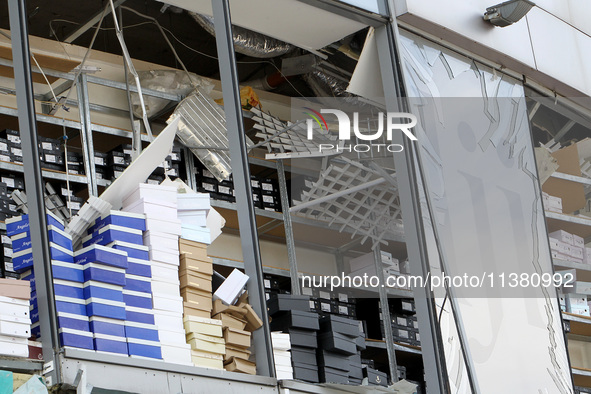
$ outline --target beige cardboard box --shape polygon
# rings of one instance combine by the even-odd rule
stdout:
[[[204,318],[192,316],[185,316],[184,320],[184,324],[185,330],[188,333],[192,332],[199,333],[211,336],[221,337],[223,336],[222,327],[222,323],[219,319]]]
[[[205,291],[212,292],[212,279],[211,275],[202,274],[192,271],[185,271],[180,277],[180,284],[181,288],[185,287],[189,287],[200,290]]]
[[[221,355],[225,355],[225,342],[223,338],[214,337],[202,334],[192,332],[192,333],[187,334],[187,341],[191,346],[193,350]]]
[[[247,360],[248,359],[249,359],[251,353],[250,350],[229,346],[227,344],[226,348],[226,352],[224,358],[226,360],[228,360],[234,357]]]
[[[252,308],[250,304],[243,303],[243,304],[238,305],[241,307],[245,309],[246,309],[247,313],[245,315],[245,320],[247,321],[246,330],[251,332],[256,330],[261,327],[262,327],[263,323],[262,321]]]
[[[240,318],[230,314],[226,313],[220,313],[213,316],[214,319],[218,319],[221,323],[223,327],[229,327],[240,330],[244,330],[246,326],[247,322]]]
[[[231,305],[224,304],[221,300],[218,299],[213,302],[213,315],[217,315],[219,313],[225,313],[230,314],[239,318],[243,319],[245,314],[248,313],[246,309]]]
[[[255,375],[256,373],[256,364],[247,360],[241,359],[234,357],[230,359],[225,363],[224,368],[228,371],[236,372],[240,372]]]
[[[191,351],[192,361],[195,365],[199,367],[219,369],[224,369],[223,362],[223,356],[216,354],[193,350]]]
[[[23,280],[16,280],[0,278],[0,296],[2,296],[19,299],[25,300],[29,300],[31,293],[31,289],[29,281]]]
[[[247,331],[234,329],[234,328],[227,327],[223,329],[223,334],[226,344],[233,347],[241,347],[246,348],[250,347],[251,343],[251,333]]]
[[[205,244],[180,238],[179,239],[179,250],[181,254],[186,254],[192,258],[206,261],[210,260],[207,254],[207,244]]]
[[[193,316],[207,318],[211,317],[211,311],[209,310],[203,310],[192,307],[192,304],[188,303],[189,302],[185,302],[183,303],[184,309],[183,307],[184,315],[187,316]]]
[[[203,274],[208,275],[213,275],[213,266],[211,258],[208,261],[196,259],[189,257],[191,255],[184,254],[180,254],[180,260],[179,275],[183,275],[188,271],[192,271]]]
[[[180,291],[184,301],[189,304],[189,306],[193,308],[211,312],[212,308],[212,301],[211,294],[206,292],[196,291],[188,288],[184,288]]]

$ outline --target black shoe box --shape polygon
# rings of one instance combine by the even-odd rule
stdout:
[[[67,168],[67,172],[70,174],[79,175],[83,175],[84,173],[84,169],[83,165],[79,164],[68,164]]]
[[[95,151],[94,154],[95,166],[100,167],[105,167],[109,165],[108,159],[109,155],[107,153],[99,152]]]
[[[42,162],[41,165],[42,168],[48,170],[54,171],[58,171],[63,172],[65,168],[63,165],[59,165],[48,163]]]
[[[307,312],[310,310],[309,296],[301,296],[281,294],[277,294],[277,295],[271,298],[267,303],[268,310],[270,315],[272,316],[276,313],[282,311],[288,311],[297,310]]]
[[[324,367],[328,367],[332,369],[339,370],[346,374],[350,367],[350,363],[349,356],[324,350],[319,348],[317,351],[317,359],[318,365]]]
[[[328,367],[319,368],[319,377],[321,382],[326,383],[349,384],[348,374],[346,371],[342,371],[337,369],[335,369]]]
[[[109,153],[109,161],[108,159],[109,166],[123,166],[128,167],[131,162],[131,156],[124,153],[120,151],[114,150],[110,152]]]
[[[56,151],[47,150],[43,150],[42,161],[48,164],[58,165],[63,167],[64,163],[64,156],[62,152]]]
[[[291,329],[287,330],[290,336],[290,342],[292,346],[309,348],[316,349],[318,346],[318,340],[316,331],[297,329]]]
[[[291,347],[291,355],[292,363],[297,364],[305,364],[317,366],[316,348],[303,347],[292,344]]]
[[[359,321],[340,316],[332,315],[325,315],[320,318],[320,327],[323,332],[333,332],[338,333],[349,336],[354,337],[360,336],[361,334],[359,326]]]
[[[21,142],[20,135],[19,131],[10,129],[4,129],[1,133],[0,131],[0,136],[4,139],[6,139],[11,142],[20,144]]]
[[[319,383],[319,377],[317,367],[312,365],[302,364],[297,364],[293,363],[293,375],[294,379],[296,379],[312,383]]]
[[[332,352],[341,353],[347,355],[353,355],[357,353],[357,347],[354,339],[342,334],[334,332],[328,332],[322,333],[318,336],[319,347],[323,349]]]
[[[384,372],[368,367],[364,367],[363,369],[365,377],[367,377],[369,385],[380,386],[388,387],[388,375]]]
[[[21,176],[14,174],[2,174],[0,180],[1,182],[6,184],[8,189],[13,189],[24,190],[24,178]]]
[[[359,351],[364,350],[366,350],[367,347],[365,339],[361,334],[360,336],[359,336],[355,338],[355,342],[356,346]]]
[[[165,178],[163,177],[165,176],[156,175],[152,175],[147,179],[147,183],[149,184],[153,184],[157,185],[163,182]]]
[[[82,154],[81,154],[77,152],[73,152],[69,151],[66,156],[66,161],[68,164],[68,166],[81,166],[83,163],[83,159]]]
[[[95,172],[97,180],[98,179],[107,179],[107,171],[105,168],[101,167],[95,167]]]
[[[114,180],[120,176],[127,168],[126,166],[118,165],[113,165],[111,168],[112,173],[111,178],[113,180]]]
[[[6,155],[10,155],[9,142],[6,138],[0,138],[0,154]]]
[[[318,314],[312,312],[308,312],[296,310],[291,310],[293,311],[281,312],[274,315],[270,324],[271,331],[286,331],[290,328],[298,328],[315,331],[319,330],[319,325]]]

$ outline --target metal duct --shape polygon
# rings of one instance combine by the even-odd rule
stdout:
[[[319,70],[315,70],[302,76],[317,97],[334,97],[344,99],[346,102],[357,105],[368,105],[364,102],[359,100],[359,96],[350,93],[346,90],[348,83],[340,79],[325,73]]]
[[[273,38],[236,26],[232,26],[233,35],[233,39],[235,47],[235,51],[248,56],[259,58],[271,58],[283,55],[294,49],[294,46]],[[205,30],[213,36],[215,36],[213,18],[192,12],[188,12]]]

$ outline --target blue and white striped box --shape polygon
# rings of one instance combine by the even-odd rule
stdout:
[[[128,306],[126,308],[126,320],[129,321],[148,324],[155,324],[154,316],[154,312],[151,310],[143,308],[140,308]]]
[[[150,341],[139,339],[131,338],[127,338],[128,350],[130,356],[137,356],[156,359],[162,359],[160,343],[156,341]]]
[[[25,232],[29,232],[29,219],[28,215],[23,215],[21,216],[8,218],[5,220],[7,235],[11,236]],[[64,224],[61,219],[51,212],[47,211],[46,219],[48,225],[52,225],[60,229],[60,230],[64,230]]]
[[[93,333],[121,337],[125,337],[125,324],[124,320],[115,319],[96,316],[91,316],[89,319],[90,329]]]
[[[97,263],[88,263],[83,266],[84,277],[84,281],[95,281],[117,285],[123,286],[126,284],[126,280],[125,269],[121,268],[112,267]]]
[[[17,272],[22,272],[32,267],[33,267],[33,261],[32,248],[28,248],[15,253],[13,253],[12,259],[13,265],[13,269]]]
[[[143,231],[114,225],[108,225],[83,238],[83,248],[93,244],[106,245],[116,241],[120,241],[138,244],[143,244]]]
[[[131,228],[139,230],[144,231],[146,230],[145,215],[143,214],[111,210],[109,215],[101,217],[101,222],[105,225],[114,225]]]
[[[149,254],[148,250],[149,250],[148,246],[126,242],[120,241],[115,241],[105,246],[118,250],[126,252],[129,258],[144,260],[149,260]]]
[[[31,310],[36,310],[38,309],[38,305],[36,291],[33,291],[31,294],[31,298],[29,299],[30,307]]]
[[[32,322],[34,323],[39,321],[39,315],[38,308],[31,306],[29,311],[29,315]]]
[[[123,290],[123,298],[127,308],[129,306],[138,308],[149,309],[151,310],[153,306],[152,301],[152,295],[149,293],[132,291],[130,290]]]
[[[88,281],[83,283],[83,294],[85,299],[94,298],[102,299],[107,300],[119,302],[124,302],[123,289],[121,285],[116,285],[95,281]]]
[[[132,275],[140,276],[150,278],[152,277],[152,271],[150,262],[146,260],[137,259],[133,258],[128,258],[128,267],[126,273]]]
[[[90,298],[86,300],[86,305],[87,315],[90,317],[94,316],[101,317],[105,317],[114,319],[125,320],[126,318],[126,314],[125,303],[121,302],[106,300],[95,298]]]
[[[121,337],[99,334],[94,333],[94,349],[98,352],[102,352],[115,353],[124,355],[128,355],[128,349],[127,342],[125,337]]]
[[[79,250],[74,253],[74,262],[77,264],[83,265],[87,263],[98,263],[106,265],[126,269],[128,266],[127,259],[127,255],[126,251],[116,250],[105,246],[94,244]]]
[[[93,333],[86,331],[75,330],[66,328],[59,328],[59,334],[61,345],[63,346],[87,349],[94,350]]]
[[[87,316],[86,303],[85,299],[80,299],[68,297],[59,296],[55,295],[56,307],[56,311],[80,315]]]
[[[154,324],[136,323],[138,322],[125,321],[125,336],[128,338],[141,339],[151,341],[159,342],[158,328]]]
[[[54,279],[61,279],[76,282],[84,282],[83,266],[78,265],[71,262],[65,262],[54,260],[52,260],[52,270]]]
[[[49,241],[54,243],[66,249],[71,250],[73,249],[72,240],[72,235],[68,234],[62,229],[58,227],[53,225],[48,225],[48,233]]]
[[[71,248],[69,249],[63,247],[52,242],[49,243],[50,249],[51,259],[53,260],[66,262],[70,263],[74,263],[73,256],[73,252]]]
[[[61,296],[79,299],[83,300],[85,298],[83,290],[83,284],[78,282],[69,281],[58,279],[54,279],[53,284],[54,282],[54,291],[56,296]]]
[[[125,283],[124,290],[128,290],[147,293],[151,293],[151,278],[127,274],[125,276]]]
[[[28,232],[23,232],[10,237],[11,239],[13,253],[21,252],[22,251],[28,249],[32,247],[30,236]]]
[[[71,329],[81,331],[85,331],[90,332],[89,317],[80,315],[62,312],[57,312],[58,327],[61,328]]]

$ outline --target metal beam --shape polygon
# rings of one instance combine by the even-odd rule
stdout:
[[[291,286],[291,292],[295,295],[301,295],[301,290],[299,282],[297,261],[295,247],[293,227],[291,217],[287,184],[283,160],[278,160],[276,164],[277,168],[278,179],[282,210],[286,244],[290,270]]]
[[[99,22],[104,13],[105,16],[110,15],[111,10],[107,5],[106,10],[102,9],[92,16],[88,21],[84,23],[77,29],[66,37],[63,42],[67,43],[71,43],[91,28]],[[113,2],[116,8],[127,0],[117,0]]]
[[[38,151],[38,146],[34,94],[31,72],[30,53],[28,36],[26,8],[24,0],[8,0],[9,13],[15,85],[17,89],[18,118],[24,162],[29,164],[24,167],[24,177],[27,188],[30,234],[32,246],[33,266],[35,274],[40,327],[42,339],[44,362],[53,364],[46,374],[48,385],[60,383],[61,377],[59,360],[58,355],[60,346],[59,341],[49,243],[47,228],[43,182]]]
[[[570,120],[556,133],[557,134],[553,137],[554,141],[559,142],[571,129],[576,123],[575,121],[571,120]]]
[[[315,7],[347,18],[370,26],[377,27],[385,25],[389,19],[385,16],[376,14],[347,4],[340,1],[332,0],[298,0],[298,1]]]
[[[84,164],[85,172],[87,176],[88,184],[89,194],[93,196],[98,196],[98,191],[96,181],[96,175],[94,159],[94,150],[91,121],[90,116],[89,99],[87,85],[87,76],[83,71],[79,77],[78,83],[76,84],[79,104],[79,112],[81,128],[80,133]]]
[[[395,133],[392,143],[402,143],[404,147],[403,153],[394,154],[394,160],[403,219],[411,274],[421,276],[425,278],[430,271],[425,234],[419,196],[418,179],[414,165],[414,147],[405,137]],[[430,392],[446,394],[450,392],[444,351],[441,333],[437,318],[437,310],[432,293],[428,287],[413,289],[423,352],[423,360],[425,371],[425,379]],[[377,28],[375,32],[382,78],[388,111],[398,112],[407,108],[406,93],[400,56],[398,52],[398,28],[395,16],[394,0],[389,0],[390,23],[383,27]]]
[[[250,303],[263,322],[262,328],[253,332],[253,344],[258,375],[275,377],[274,361],[263,280],[263,270],[257,233],[255,212],[252,196],[247,150],[240,98],[238,76],[233,41],[229,2],[228,0],[212,0],[212,4],[216,37],[216,41],[223,95],[234,184],[236,193],[237,205],[237,211],[244,262],[245,272],[250,278],[247,285]]]

